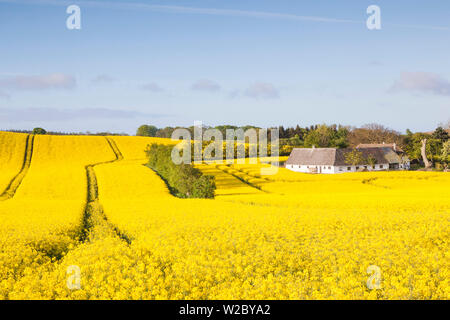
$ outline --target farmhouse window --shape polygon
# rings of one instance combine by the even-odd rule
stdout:
[[[351,169],[351,167],[347,167],[347,170],[350,171]]]

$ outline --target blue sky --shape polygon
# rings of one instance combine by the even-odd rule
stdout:
[[[450,120],[450,1],[368,1],[362,0],[322,1],[252,0],[142,1],[62,1],[52,0],[14,1],[0,0],[0,129],[27,129],[37,126],[59,131],[109,131],[133,133],[138,125],[148,123],[159,126],[192,125],[195,119],[209,125],[229,124],[266,126],[326,123],[338,123],[356,126],[375,121],[397,130],[432,130],[440,123]],[[382,29],[369,31],[366,27],[366,8],[373,3],[381,8]],[[66,7],[75,3],[81,7],[81,30],[67,30],[66,25]]]

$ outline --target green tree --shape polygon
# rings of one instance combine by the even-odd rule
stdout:
[[[332,131],[329,127],[324,124],[323,124],[321,125],[320,125],[315,129],[308,132],[305,137],[304,142],[305,147],[313,147],[311,146],[320,147],[328,147],[330,146],[330,142],[332,138]]]
[[[445,142],[449,140],[449,136],[448,132],[441,127],[439,127],[433,132],[432,137],[432,138],[440,140],[443,142]]]
[[[376,163],[377,165],[377,161],[375,157],[371,155],[369,155],[366,159],[366,161],[369,165],[373,167],[373,165],[374,167]]]
[[[415,133],[409,132],[404,138],[403,150],[406,152],[410,160],[417,160],[422,161],[421,148],[422,144],[421,141],[426,138],[428,142],[426,148],[426,154],[431,157],[432,153],[432,149],[435,149],[436,143],[440,140],[431,139],[429,134],[419,132]]]
[[[159,129],[156,134],[156,137],[165,138],[171,138],[172,134],[175,129],[176,128],[170,127],[164,127],[166,128]]]
[[[298,134],[295,135],[295,136],[288,139],[289,143],[289,145],[295,146],[299,146],[303,145],[303,141],[300,138]]]
[[[362,152],[356,149],[351,150],[353,151],[348,152],[344,155],[345,159],[345,162],[352,165],[353,166],[359,165],[364,163],[365,160]]]
[[[37,135],[40,134],[42,135],[47,133],[47,131],[45,129],[38,127],[36,129],[35,127],[32,131],[32,135],[33,134]]]
[[[337,148],[345,148],[349,146],[348,136],[349,134],[349,128],[344,126],[339,126],[337,130],[335,130],[334,134],[333,134],[331,142],[331,146]]]
[[[313,146],[318,147],[327,147],[344,148],[348,146],[348,135],[349,131],[347,127],[341,126],[334,125],[328,126],[324,124],[317,126],[311,130],[304,134],[304,147],[311,147]]]
[[[449,162],[450,150],[450,139],[443,144],[443,146],[441,152],[441,157],[443,162]]]
[[[142,125],[137,129],[136,134],[136,136],[142,136],[155,137],[157,133],[158,129],[158,128],[152,125]]]

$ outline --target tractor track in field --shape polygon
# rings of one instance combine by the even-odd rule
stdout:
[[[107,237],[111,237],[119,239],[129,246],[133,240],[128,235],[122,232],[115,226],[109,222],[100,203],[98,190],[97,179],[94,169],[95,166],[116,162],[122,160],[123,156],[114,141],[107,137],[106,139],[115,156],[115,159],[91,164],[85,166],[88,190],[86,204],[83,215],[81,225],[73,239],[77,241],[79,246],[93,241],[105,239]],[[69,251],[74,250],[66,246],[60,247],[51,246],[45,249],[39,241],[27,243],[33,250],[40,252],[52,259],[52,265],[54,265],[63,259]],[[25,274],[17,274],[15,283],[19,283]],[[31,159],[31,155],[25,158]]]
[[[237,175],[236,175],[225,170],[220,168],[221,165],[216,165],[215,168],[221,171],[228,175],[229,175],[237,179],[247,185],[260,191],[264,193],[271,193],[267,191],[262,189],[261,187],[254,184]],[[237,170],[235,170],[240,172],[241,172],[251,177],[251,176],[244,172]],[[231,168],[232,169],[234,170],[235,169]]]
[[[88,188],[86,207],[83,216],[80,238],[79,240],[83,242],[100,238],[109,235],[117,236],[128,244],[131,244],[131,238],[121,231],[108,221],[101,204],[99,198],[97,179],[95,172],[95,166],[112,163],[123,160],[123,156],[116,144],[112,139],[106,138],[107,141],[112,150],[115,155],[115,159],[85,166]]]
[[[25,152],[22,166],[19,172],[15,175],[6,188],[0,196],[0,201],[4,201],[12,198],[21,184],[26,175],[31,164],[34,146],[34,141],[35,135],[28,135],[26,141]]]
[[[365,179],[361,181],[363,184],[370,185],[374,187],[386,189],[391,189],[391,188],[387,186],[379,185],[375,183],[374,182],[379,179],[378,177],[375,177],[371,178]]]
[[[244,174],[248,176],[253,178],[258,179],[264,180],[268,182],[274,182],[270,178],[261,176],[259,175],[247,172],[242,169],[231,167],[231,168]]]

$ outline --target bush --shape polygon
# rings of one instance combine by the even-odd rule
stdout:
[[[173,146],[169,146],[154,144],[151,145],[147,146],[146,153],[149,159],[148,166],[158,173],[162,179],[166,182],[171,193],[176,196],[182,198],[214,198],[215,189],[216,189],[214,176],[204,176],[201,171],[189,164],[183,164],[178,165],[174,164],[171,158],[171,154]]]
[[[45,134],[47,133],[45,129],[37,127],[38,128],[34,128],[32,131],[32,134],[36,134],[34,135],[41,134]]]
[[[215,188],[216,190],[215,182],[215,178],[212,176],[207,176],[203,175],[194,181],[194,183],[192,193],[192,197],[195,198],[214,198]]]
[[[136,135],[139,136],[144,136],[155,137],[158,130],[158,128],[152,125],[141,125],[137,130]]]

